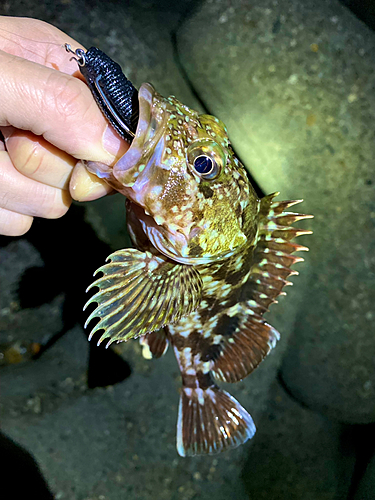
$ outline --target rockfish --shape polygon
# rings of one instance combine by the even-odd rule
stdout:
[[[155,358],[164,354],[170,342],[173,348],[181,371],[182,381],[177,428],[177,451],[182,456],[216,453],[242,444],[254,435],[255,427],[251,416],[234,398],[216,385],[215,380],[234,383],[249,375],[276,344],[280,334],[263,319],[263,315],[288,283],[287,278],[292,274],[291,265],[304,259],[291,254],[308,248],[290,242],[294,237],[312,232],[291,227],[294,222],[311,216],[286,211],[301,200],[274,202],[275,193],[258,200],[244,168],[233,152],[224,124],[215,117],[198,113],[179,102],[175,97],[164,98],[149,84],[143,84],[139,91],[139,123],[130,148],[114,167],[88,162],[87,168],[126,196],[127,224],[135,249],[118,250],[107,258],[109,262],[95,271],[103,274],[91,286],[99,289],[86,304],[97,303],[86,324],[94,318],[100,319],[90,334],[104,330],[99,342],[109,338],[108,344],[139,337]]]

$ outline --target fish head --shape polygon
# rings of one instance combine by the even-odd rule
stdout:
[[[163,254],[178,262],[189,264],[205,264],[231,255],[248,242],[249,237],[254,239],[255,231],[244,230],[246,221],[255,227],[259,201],[249,181],[244,168],[232,150],[224,124],[215,117],[197,112],[184,105],[173,96],[165,98],[158,94],[150,84],[143,84],[139,91],[139,121],[135,137],[129,149],[113,168],[113,175],[117,183],[116,187],[130,200],[146,234],[154,246]]]

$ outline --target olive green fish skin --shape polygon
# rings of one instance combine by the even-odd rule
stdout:
[[[113,168],[104,166],[102,170],[95,164],[88,165],[90,171],[106,178],[107,182],[144,210],[143,218],[149,238],[157,249],[174,260],[189,264],[207,263],[230,255],[248,240],[250,233],[246,236],[242,231],[244,210],[250,205],[253,216],[253,235],[257,229],[255,219],[259,203],[255,193],[248,180],[245,170],[233,153],[224,124],[216,118],[208,115],[201,115],[181,103],[175,97],[163,98],[148,84],[143,84],[139,90],[140,115],[137,133],[128,151]],[[214,163],[214,171],[209,175],[200,175],[194,167],[194,160],[201,155],[207,155]]]
[[[104,275],[93,283],[99,290],[87,303],[96,302],[98,306],[87,321],[98,316],[99,322],[92,331],[104,330],[99,342],[108,338],[108,344],[140,336],[146,357],[160,357],[171,342],[181,371],[182,383],[177,430],[177,451],[182,456],[215,453],[238,446],[254,436],[255,426],[249,413],[231,396],[216,385],[215,379],[233,383],[242,379],[252,372],[275,345],[279,337],[278,332],[264,320],[263,315],[288,283],[292,264],[304,260],[291,254],[308,248],[290,242],[294,237],[311,232],[292,227],[293,222],[310,217],[286,210],[302,200],[274,202],[277,193],[258,199],[242,165],[232,150],[224,124],[215,117],[199,114],[181,103],[175,97],[163,98],[148,84],[143,84],[139,91],[140,117],[136,135],[129,150],[113,167],[88,163],[89,169],[127,197],[127,220],[129,232],[136,249],[119,250],[109,257],[110,262],[99,269]]]

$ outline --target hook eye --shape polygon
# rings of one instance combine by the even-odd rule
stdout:
[[[75,60],[79,66],[83,67],[86,63],[86,56],[85,58],[86,53],[83,49],[79,48],[75,51],[72,49],[70,44],[66,43],[65,46],[66,51],[73,54],[78,57],[73,57],[69,60]]]

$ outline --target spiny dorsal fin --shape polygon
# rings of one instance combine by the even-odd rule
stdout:
[[[201,299],[202,281],[199,272],[192,266],[187,266],[173,262],[161,255],[154,255],[149,252],[141,252],[135,249],[126,249],[115,252],[106,259],[111,261],[100,268],[94,273],[102,272],[103,276],[90,285],[87,290],[95,286],[99,288],[98,292],[89,299],[84,308],[95,301],[98,305],[88,318],[84,327],[94,318],[101,318],[92,331],[89,338],[98,330],[103,329],[104,333],[99,340],[98,344],[106,338],[110,338],[108,345],[115,341],[121,341],[140,336],[159,329],[168,324],[174,323],[197,308]]]
[[[236,382],[242,379],[252,372],[275,345],[280,336],[278,332],[264,320],[263,315],[280,294],[285,294],[282,287],[293,284],[288,281],[288,276],[298,274],[290,268],[295,263],[303,261],[301,257],[290,255],[296,251],[307,251],[306,247],[294,244],[289,241],[295,237],[304,234],[311,234],[311,231],[289,227],[296,221],[313,217],[308,215],[298,214],[283,211],[303,200],[272,202],[273,198],[279,193],[275,193],[262,199],[260,209],[260,224],[257,244],[255,248],[253,257],[254,261],[247,281],[240,291],[239,303],[235,312],[231,311],[227,319],[236,318],[236,326],[232,332],[214,332],[222,336],[220,354],[214,362],[213,371],[216,377],[226,382]],[[219,320],[218,325],[226,322]]]
[[[254,261],[248,281],[245,288],[252,291],[252,298],[258,306],[263,307],[265,312],[282,292],[283,287],[293,284],[287,280],[289,276],[299,274],[290,268],[293,264],[304,261],[303,257],[298,257],[291,255],[297,251],[305,251],[309,249],[301,245],[297,245],[290,242],[295,237],[313,233],[309,230],[300,229],[290,226],[297,221],[312,218],[313,216],[284,211],[294,205],[302,202],[304,200],[295,200],[276,202],[272,201],[278,192],[262,198],[260,209],[260,224],[257,243],[254,253]]]

